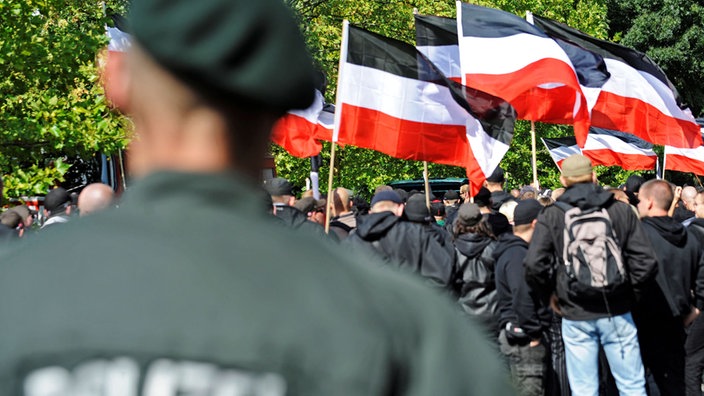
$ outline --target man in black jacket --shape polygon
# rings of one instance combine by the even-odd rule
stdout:
[[[699,314],[703,306],[702,301],[697,301],[694,311],[696,317],[690,326],[687,332],[687,338],[685,344],[685,386],[688,395],[701,395],[702,375],[704,372],[704,316]],[[690,234],[695,236],[699,242],[701,248],[704,252],[704,192],[701,192],[696,195],[693,206],[695,214],[695,218],[690,223],[687,227]]]
[[[632,209],[627,204],[614,200],[613,195],[596,185],[596,176],[592,169],[591,161],[582,155],[577,154],[569,157],[562,164],[561,182],[567,189],[557,202],[585,210],[604,208],[608,212],[630,283],[623,285],[618,296],[604,295],[590,300],[573,292],[570,287],[571,282],[563,259],[565,223],[565,212],[558,204],[547,207],[539,216],[526,259],[526,279],[531,287],[545,299],[555,292],[554,310],[563,316],[562,327],[565,348],[568,377],[573,394],[595,395],[598,391],[598,356],[599,344],[603,347],[620,392],[626,394],[645,394],[644,373],[636,331],[630,312],[633,301],[633,292],[637,293],[654,278],[657,268],[655,255],[647,240],[641,224]]]
[[[692,321],[688,318],[694,309],[693,292],[699,301],[704,300],[704,291],[695,286],[702,256],[700,245],[696,238],[679,222],[667,214],[674,197],[672,189],[665,180],[650,180],[640,187],[638,209],[649,241],[657,255],[658,271],[655,282],[646,290],[634,311],[644,364],[649,368],[662,395],[681,395],[685,393],[684,376],[685,354],[684,350],[685,336],[683,321]]]
[[[486,180],[486,187],[491,193],[491,210],[498,211],[503,203],[516,199],[504,190],[505,178],[503,168],[497,167],[491,175]]]
[[[390,265],[401,268],[420,275],[427,279],[431,285],[450,290],[452,286],[454,259],[433,234],[424,229],[423,225],[406,221],[401,218],[404,208],[403,201],[395,191],[381,191],[372,198],[370,214],[359,218],[357,227],[344,241],[374,253]]]
[[[525,280],[523,261],[526,255],[535,227],[537,216],[543,207],[536,199],[526,199],[519,202],[515,209],[513,233],[508,232],[501,235],[494,253],[496,261],[495,279],[498,301],[499,324],[501,329],[499,336],[499,343],[502,354],[507,357],[512,376],[521,394],[525,396],[531,395],[540,396],[544,394],[544,381],[547,370],[547,360],[548,352],[544,335],[550,324],[550,314],[545,307],[541,307]]]
[[[314,90],[313,66],[291,11],[282,0],[141,0],[131,2],[130,29],[134,38],[122,65],[115,65],[113,97],[117,106],[130,112],[136,138],[131,142],[129,167],[135,183],[124,195],[119,206],[41,233],[31,247],[7,252],[0,261],[0,395],[307,395],[466,395],[470,390],[478,395],[512,395],[502,369],[473,326],[457,318],[455,306],[407,276],[360,263],[359,256],[345,255],[331,245],[278,225],[263,215],[265,201],[255,188],[273,125],[287,110],[306,108],[312,103]]]
[[[287,180],[283,178],[273,178],[265,181],[263,187],[271,197],[274,209],[274,215],[281,220],[283,224],[297,230],[302,230],[310,235],[315,235],[324,239],[328,239],[322,226],[316,223],[309,221],[307,215],[293,206],[296,201],[293,191],[293,185]],[[333,235],[332,240],[338,240]]]

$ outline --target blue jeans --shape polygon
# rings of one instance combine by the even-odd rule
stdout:
[[[598,357],[599,345],[602,345],[618,388],[620,395],[646,395],[644,370],[635,325],[631,313],[617,316],[583,321],[562,320],[562,333],[565,349],[568,380],[574,396],[598,396],[599,390]]]

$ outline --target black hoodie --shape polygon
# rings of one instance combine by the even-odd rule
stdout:
[[[570,292],[568,278],[562,257],[564,246],[564,211],[555,204],[545,208],[539,215],[534,234],[525,261],[526,281],[545,301],[554,291],[558,298],[558,304],[564,317],[571,320],[589,320],[627,313],[631,310],[634,296],[630,293],[609,299],[608,307],[602,299],[586,302],[577,302]],[[569,187],[558,201],[585,209],[597,207],[606,208],[621,250],[632,288],[637,294],[653,279],[657,271],[657,265],[654,252],[648,241],[642,226],[630,205],[614,200],[612,194],[591,183],[579,183]]]
[[[391,212],[387,211],[362,216],[358,219],[357,228],[352,231],[344,242],[361,249],[372,251],[390,265],[407,270],[425,277],[433,285],[450,290],[453,280],[453,259],[447,249],[442,246],[434,234],[424,229],[423,225],[402,220]]]
[[[501,190],[499,191],[495,191],[491,193],[491,208],[495,211],[499,211],[500,207],[507,201],[516,200],[513,196],[505,191]]]
[[[697,290],[696,283],[702,254],[699,242],[681,223],[668,216],[642,218],[642,222],[648,238],[656,253],[658,264],[657,285],[652,285],[660,290],[650,289],[644,296],[639,306],[646,310],[648,316],[678,317],[687,314],[694,302],[691,297],[692,291],[698,291],[696,295],[702,295],[701,290]]]
[[[538,300],[534,293],[532,293],[525,280],[523,260],[528,250],[528,243],[519,237],[511,233],[505,233],[500,236],[494,254],[496,262],[495,279],[498,303],[499,326],[503,329],[508,322],[519,327],[532,339],[540,339],[543,332],[549,326],[551,317],[549,312]]]

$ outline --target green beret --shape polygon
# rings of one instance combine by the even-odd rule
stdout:
[[[133,0],[130,12],[130,29],[137,42],[160,64],[197,90],[213,90],[219,94],[259,106],[282,110],[306,108],[312,103],[314,95],[314,71],[311,59],[290,9],[280,0]]]

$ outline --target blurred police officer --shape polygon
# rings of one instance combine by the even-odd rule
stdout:
[[[287,109],[307,107],[313,100],[313,71],[302,38],[287,8],[278,0],[142,0],[132,2],[131,29],[136,41],[112,81],[115,104],[132,115],[136,136],[130,151],[131,172],[139,179],[123,197],[121,207],[79,219],[43,236],[43,243],[0,264],[0,352],[0,394],[50,395],[458,395],[462,394],[501,395],[508,393],[506,377],[474,329],[457,318],[451,305],[416,281],[339,254],[328,243],[278,225],[263,216],[254,178],[258,176],[272,125]]]

